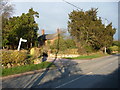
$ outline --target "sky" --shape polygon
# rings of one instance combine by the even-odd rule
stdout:
[[[74,7],[71,5],[67,3],[66,3],[63,1],[62,0],[58,2],[53,2],[55,1],[50,2],[46,1],[47,2],[37,2],[36,0],[27,2],[22,1],[18,0],[15,1],[13,0],[12,4],[14,4],[14,10],[15,8],[13,16],[19,16],[23,13],[27,13],[30,8],[32,8],[36,11],[38,12],[40,17],[38,18],[36,18],[36,22],[37,22],[39,26],[39,30],[38,33],[41,34],[41,29],[44,29],[46,34],[51,34],[56,32],[57,28],[60,28],[67,29],[67,23],[69,19],[68,13],[69,15],[72,11],[77,9],[78,8]],[[115,35],[114,34],[114,39],[118,40],[118,2],[77,2],[79,1],[75,2],[71,1],[73,2],[69,2],[84,10],[85,11],[86,11],[92,8],[98,8],[98,17],[102,17],[103,19],[103,23],[107,24],[111,22],[113,23],[113,27],[117,29],[117,31]],[[107,20],[104,19],[106,18]]]

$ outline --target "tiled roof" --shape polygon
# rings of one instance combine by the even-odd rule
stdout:
[[[48,34],[46,35],[46,39],[49,40],[53,39],[59,35],[56,33],[54,34]]]
[[[57,37],[58,35],[58,33],[53,33],[55,34],[45,34],[38,37],[38,39],[51,40]],[[58,32],[61,34],[62,32],[63,31]]]

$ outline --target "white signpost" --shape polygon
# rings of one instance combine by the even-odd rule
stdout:
[[[17,50],[19,51],[20,50],[21,42],[27,42],[27,40],[25,39],[20,38],[18,48]]]

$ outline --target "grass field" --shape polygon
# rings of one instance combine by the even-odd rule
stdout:
[[[97,53],[95,54],[90,55],[86,55],[75,57],[65,57],[65,59],[92,59],[101,57],[106,56],[109,54]]]
[[[49,62],[43,62],[39,64],[34,64],[21,66],[11,68],[7,68],[2,70],[2,76],[13,75],[13,74],[17,74],[29,71],[37,70],[41,69],[46,68],[52,63]],[[54,66],[53,64],[52,66]]]

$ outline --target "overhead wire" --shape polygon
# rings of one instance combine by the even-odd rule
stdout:
[[[71,6],[78,8],[76,9],[84,10],[75,5],[67,1],[63,0],[61,0],[69,4],[69,5],[73,5]]]

